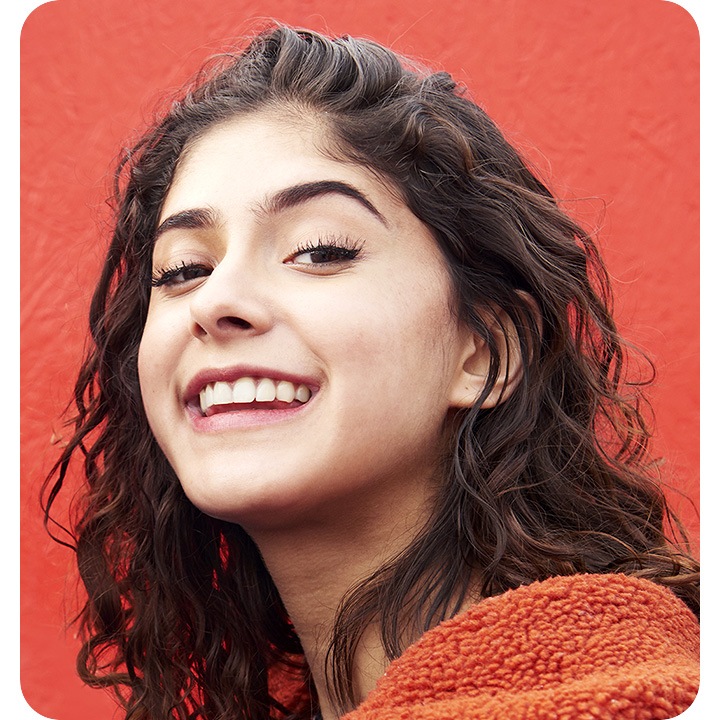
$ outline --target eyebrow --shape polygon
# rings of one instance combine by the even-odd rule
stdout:
[[[331,194],[338,194],[356,200],[386,226],[389,224],[382,214],[362,192],[350,184],[341,181],[331,180],[325,180],[298,184],[282,190],[276,193],[264,204],[262,209],[274,213],[299,205],[314,198]]]
[[[167,231],[174,229],[207,229],[218,225],[218,219],[216,214],[212,209],[206,208],[198,208],[180,211],[169,216],[160,224],[155,233],[154,240],[156,241],[160,235]]]
[[[296,184],[279,191],[271,196],[259,205],[258,212],[263,213],[275,214],[302,204],[315,198],[327,195],[336,194],[348,197],[357,201],[383,224],[388,227],[388,222],[382,214],[362,192],[353,186],[341,181],[328,180]],[[174,229],[208,229],[219,225],[219,219],[214,211],[210,208],[196,208],[180,211],[169,216],[158,226],[154,238],[155,242],[165,232]]]

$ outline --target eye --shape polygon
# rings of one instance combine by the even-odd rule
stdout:
[[[212,268],[196,263],[187,263],[183,262],[166,268],[161,268],[153,273],[151,284],[152,287],[170,286],[177,286],[189,282],[198,278],[207,276],[212,272]]]
[[[286,262],[299,265],[324,265],[337,264],[354,260],[359,254],[362,248],[362,243],[343,237],[333,237],[324,239],[298,247]]]

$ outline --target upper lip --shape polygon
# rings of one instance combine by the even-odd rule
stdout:
[[[195,375],[187,385],[184,395],[184,402],[188,403],[196,399],[202,389],[208,384],[221,381],[232,382],[243,377],[268,378],[277,381],[288,381],[296,385],[305,384],[314,395],[320,385],[316,379],[306,375],[266,367],[241,365],[231,367],[203,369]]]

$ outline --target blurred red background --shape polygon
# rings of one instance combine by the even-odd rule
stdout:
[[[433,0],[370,1],[344,4],[331,0],[146,0],[59,0],[38,7],[25,22],[21,42],[21,386],[21,674],[23,695],[35,710],[57,720],[96,720],[113,717],[114,703],[102,692],[84,688],[73,671],[77,642],[67,624],[77,603],[72,553],[50,541],[43,529],[38,502],[39,487],[58,450],[53,444],[62,434],[61,418],[84,346],[87,306],[108,233],[107,198],[114,157],[150,118],[159,101],[191,75],[203,60],[253,28],[253,20],[266,17],[319,30],[370,37],[455,75],[528,158],[582,223],[596,229],[615,283],[619,323],[629,338],[652,355],[659,377],[650,394],[655,411],[655,454],[665,458],[664,480],[676,489],[668,495],[698,545],[699,460],[699,39],[692,17],[680,7],[662,0],[469,0],[442,5]]]

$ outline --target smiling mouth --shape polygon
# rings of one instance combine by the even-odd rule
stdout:
[[[221,381],[206,384],[199,392],[199,404],[202,415],[207,416],[223,412],[241,411],[247,409],[283,409],[300,406],[308,402],[312,393],[306,384],[295,384],[287,380],[278,381],[268,378],[243,377],[233,382]]]

